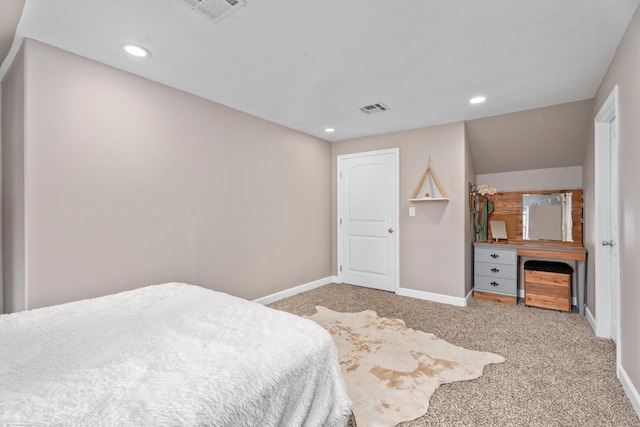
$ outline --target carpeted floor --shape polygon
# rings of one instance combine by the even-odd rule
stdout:
[[[494,352],[505,357],[505,363],[486,366],[484,375],[475,380],[450,383],[440,386],[431,398],[428,413],[421,418],[399,424],[403,427],[438,426],[640,426],[640,421],[615,375],[615,347],[612,341],[596,338],[586,319],[578,314],[528,307],[522,304],[513,306],[472,299],[468,307],[459,307],[403,297],[387,292],[341,284],[332,284],[275,302],[271,307],[300,315],[312,315],[317,304],[337,311],[354,312],[370,309],[376,311],[379,316],[403,319],[408,327],[432,333],[448,342],[474,350]]]

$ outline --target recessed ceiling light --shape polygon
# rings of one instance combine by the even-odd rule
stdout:
[[[122,47],[125,51],[131,55],[142,58],[148,57],[150,56],[150,52],[146,49],[140,46],[133,44],[127,43],[122,45]]]
[[[477,96],[479,97],[475,97],[471,99],[470,99],[469,103],[472,104],[478,104],[483,102],[487,99],[483,96]]]
[[[325,128],[325,132],[330,133],[335,132],[335,129],[333,128]]]

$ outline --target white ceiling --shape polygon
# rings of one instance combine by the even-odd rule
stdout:
[[[0,79],[25,36],[165,84],[329,141],[336,141],[463,120],[470,120],[593,98],[619,42],[640,0],[247,0],[248,5],[217,24],[203,18],[176,0],[27,0],[10,53],[0,69]],[[119,47],[124,42],[138,43],[150,50],[153,56],[144,60],[128,57]],[[378,102],[386,104],[391,111],[366,116],[358,107]],[[470,105],[467,100],[476,95],[485,95],[488,101],[480,105]],[[324,133],[326,127],[336,128],[335,134]],[[520,166],[532,169],[543,167],[532,164]],[[496,168],[479,168],[487,173]]]

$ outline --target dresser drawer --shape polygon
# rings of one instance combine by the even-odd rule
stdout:
[[[515,265],[510,265],[493,263],[479,262],[475,262],[474,267],[474,274],[477,275],[493,277],[500,278],[515,279],[517,278],[516,267]]]
[[[486,262],[496,264],[501,264],[516,265],[516,261],[517,257],[515,249],[494,248],[488,247],[475,247],[475,262]]]
[[[516,295],[517,283],[516,279],[510,279],[484,276],[480,276],[476,274],[474,280],[474,286],[476,290],[515,296]]]

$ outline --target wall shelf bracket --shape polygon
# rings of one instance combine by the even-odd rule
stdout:
[[[409,200],[411,202],[438,201],[449,201],[448,197],[441,184],[435,172],[431,166],[431,158],[429,157],[428,165],[425,169],[411,196]],[[431,177],[442,197],[428,197],[418,198],[418,194],[419,194],[423,186],[428,175],[431,175]]]

